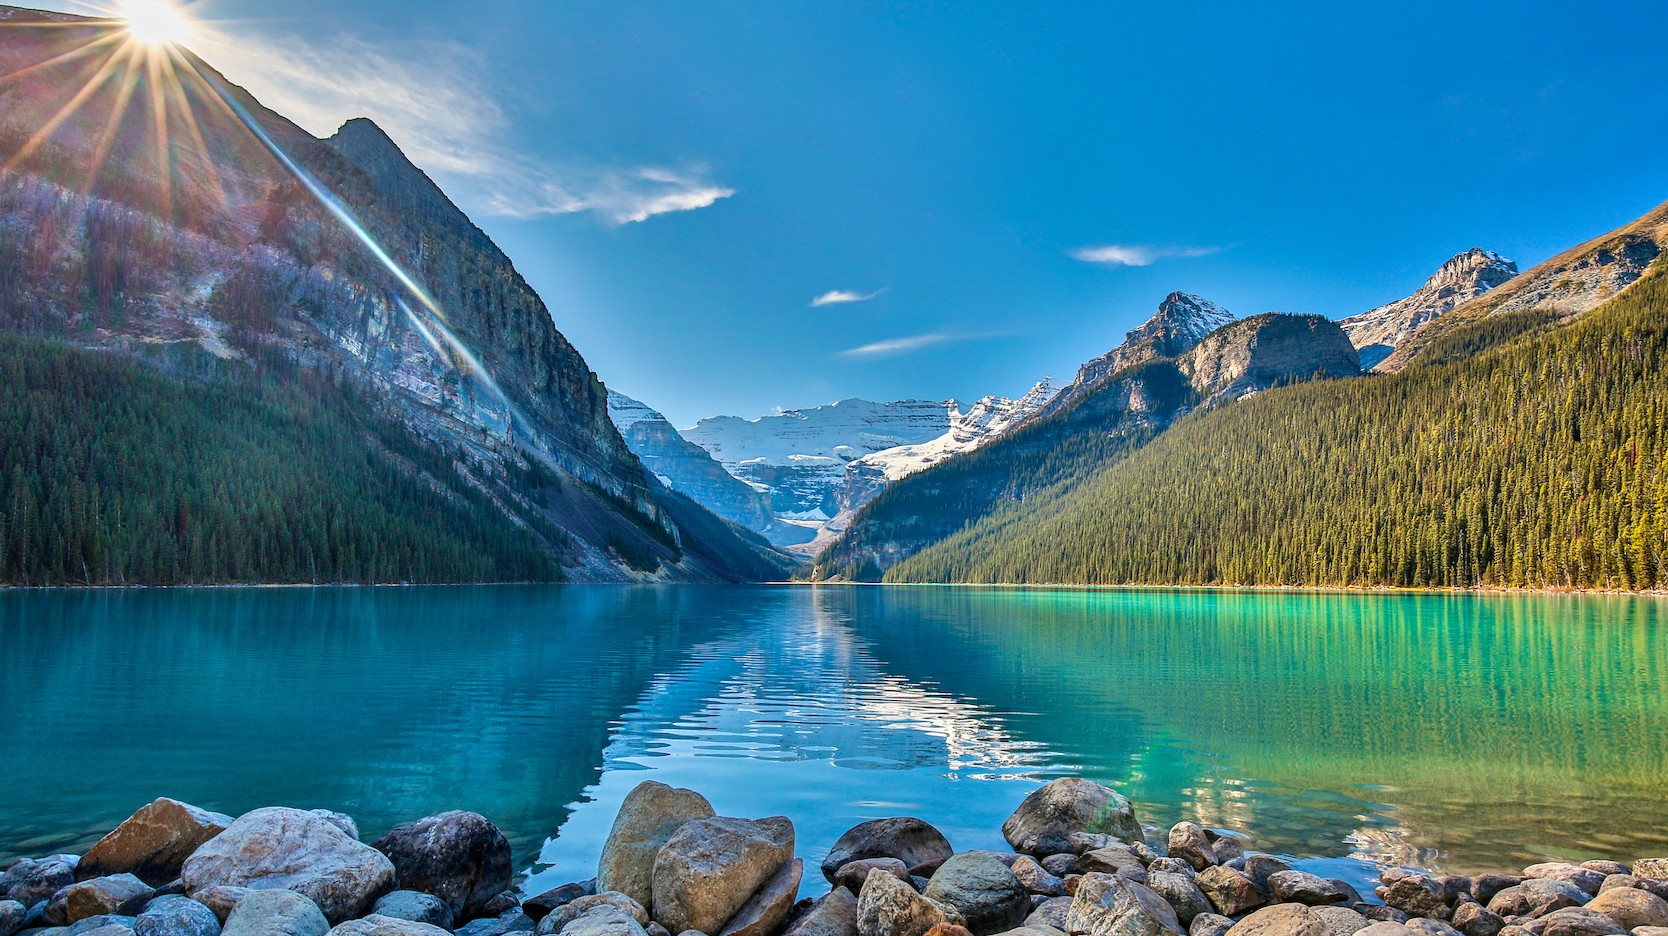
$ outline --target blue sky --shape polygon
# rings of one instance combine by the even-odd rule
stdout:
[[[1045,374],[1068,380],[1079,363],[1107,351],[1172,289],[1198,293],[1242,315],[1274,310],[1347,315],[1407,294],[1447,257],[1476,244],[1530,265],[1668,201],[1668,90],[1661,73],[1668,4],[1633,0],[1609,4],[1101,3],[645,2],[354,0],[199,0],[188,7],[208,28],[191,46],[270,104],[322,135],[351,115],[377,118],[502,246],[550,305],[556,322],[607,383],[660,409],[681,426],[717,412],[748,416],[857,395],[877,400],[1017,395]],[[838,290],[867,300],[812,304]]]

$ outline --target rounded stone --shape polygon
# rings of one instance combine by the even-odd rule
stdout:
[[[133,928],[137,936],[219,936],[223,926],[213,910],[198,901],[180,895],[166,895],[152,900],[137,917]]]
[[[952,856],[953,850],[941,832],[923,820],[911,817],[894,817],[867,821],[855,826],[840,836],[821,863],[821,871],[831,884],[838,869],[852,861],[871,858],[895,858],[911,869],[935,862],[943,862]]]
[[[1017,852],[1041,856],[1072,850],[1070,835],[1083,832],[1109,834],[1129,843],[1142,839],[1142,828],[1128,799],[1105,786],[1080,778],[1060,778],[1031,793],[1004,823],[1002,829],[1004,837]]]
[[[454,912],[447,903],[434,895],[412,890],[395,890],[378,899],[371,913],[384,917],[428,924],[446,930],[452,929],[454,922]]]
[[[1257,910],[1238,922],[1228,931],[1230,936],[1331,936],[1325,925],[1308,906],[1288,903],[1269,906]]]
[[[303,894],[283,889],[251,890],[239,900],[227,919],[222,932],[223,936],[323,936],[330,928],[325,916],[316,903]]]
[[[211,887],[242,887],[292,890],[310,898],[330,921],[338,922],[364,915],[380,896],[393,888],[394,865],[380,852],[348,836],[340,827],[313,813],[284,807],[269,807],[246,813],[188,857],[180,877],[191,897]]]
[[[455,810],[427,817],[391,830],[371,845],[392,863],[400,888],[428,893],[445,901],[459,920],[482,915],[485,905],[509,887],[513,874],[510,844],[497,827],[479,813]]]
[[[1031,908],[1029,894],[1009,867],[993,857],[978,853],[967,853],[954,856],[945,862],[932,877],[924,892],[924,896],[959,913],[966,927],[977,936],[986,936],[1019,926],[1029,914]]]
[[[1626,929],[1631,930],[1641,926],[1668,927],[1668,902],[1656,895],[1641,889],[1627,888],[1617,888],[1604,891],[1585,905],[1585,909],[1601,913],[1613,919]]]

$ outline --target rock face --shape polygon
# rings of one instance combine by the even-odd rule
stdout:
[[[652,917],[674,934],[688,929],[717,934],[757,890],[793,858],[794,834],[792,822],[783,816],[756,820],[716,817],[687,822],[673,835],[656,857],[652,879]]]
[[[953,856],[953,849],[941,832],[925,821],[910,816],[866,821],[850,829],[837,840],[821,864],[821,872],[832,884],[837,870],[851,861],[873,858],[892,858],[901,861],[907,869],[934,862],[941,862]]]
[[[1492,252],[1475,247],[1450,259],[1419,289],[1407,297],[1341,321],[1340,325],[1358,351],[1363,369],[1373,368],[1409,339],[1423,325],[1453,309],[1457,305],[1501,285],[1518,274],[1517,264]]]
[[[392,888],[395,877],[394,865],[382,853],[347,836],[338,826],[313,813],[284,807],[267,807],[244,814],[185,861],[180,877],[189,895],[216,886],[287,889],[308,896],[332,923],[364,915],[377,898]]]
[[[1179,934],[1183,932],[1174,910],[1165,900],[1144,886],[1109,874],[1092,873],[1085,876],[1079,884],[1067,916],[1066,932],[1078,936],[1156,936],[1163,934]]]
[[[477,916],[486,903],[510,887],[512,874],[510,845],[499,829],[484,817],[474,812],[450,811],[392,829],[371,846],[388,857],[401,887],[433,895],[446,902],[457,916],[466,919]]]
[[[977,936],[998,933],[1019,926],[1031,912],[1030,896],[1009,867],[995,858],[979,853],[967,853],[950,858],[933,875],[923,893],[925,897],[958,913],[967,928]]]
[[[857,900],[857,930],[860,936],[921,936],[934,926],[948,921],[944,910],[906,884],[887,874],[871,874]]]
[[[1082,832],[1110,834],[1126,841],[1138,841],[1141,837],[1141,827],[1127,798],[1104,786],[1081,778],[1060,778],[1031,793],[1005,822],[1002,829],[1004,837],[1017,851],[1038,856],[1045,856],[1071,850],[1070,835]]]
[[[303,894],[287,890],[253,890],[240,899],[225,923],[222,936],[323,936],[330,928],[319,906]]]
[[[646,907],[652,904],[655,857],[659,851],[686,822],[713,817],[715,813],[707,800],[695,791],[676,788],[654,781],[645,781],[632,790],[623,802],[604,845],[598,867],[597,890],[622,892]]]
[[[89,849],[77,865],[76,874],[80,880],[130,872],[154,888],[177,878],[184,860],[202,844],[225,829],[233,821],[232,817],[210,812],[169,798],[159,798],[139,810]]]
[[[1322,317],[1269,313],[1233,323],[1211,334],[1177,360],[1177,366],[1207,403],[1235,399],[1267,388],[1285,380],[1320,376],[1339,377],[1356,376],[1360,371],[1359,356],[1338,325]]]
[[[720,516],[760,533],[770,533],[776,520],[768,494],[733,475],[705,449],[681,436],[666,418],[645,404],[610,389],[608,395],[609,415],[630,449],[641,459],[645,467],[671,489],[689,497]]]

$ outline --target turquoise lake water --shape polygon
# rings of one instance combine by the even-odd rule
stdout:
[[[0,592],[0,866],[18,855],[81,850],[143,803],[163,794],[232,814],[270,804],[333,808],[355,815],[367,840],[396,824],[449,808],[476,809],[504,828],[534,888],[589,876],[619,801],[642,778],[700,789],[723,815],[793,817],[802,857],[818,860],[843,830],[863,819],[909,813],[936,823],[958,848],[1001,847],[999,825],[1030,788],[1055,775],[1088,775],[1131,796],[1143,821],[1164,826],[1183,818],[1245,835],[1248,845],[1364,882],[1379,862],[1466,871],[1501,869],[1547,858],[1668,856],[1668,600],[1619,597],[961,589],[953,588],[461,587],[435,588]]]

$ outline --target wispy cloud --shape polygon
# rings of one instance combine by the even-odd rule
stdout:
[[[1080,248],[1071,252],[1071,257],[1084,262],[1114,266],[1144,267],[1165,259],[1209,256],[1220,251],[1220,247],[1195,247],[1111,244],[1100,246]]]
[[[469,207],[519,219],[590,211],[616,224],[639,222],[657,215],[705,208],[736,193],[734,189],[715,182],[706,166],[606,166],[551,162],[504,143],[513,124],[480,77],[490,70],[477,52],[451,42],[419,42],[387,47],[344,35],[309,41],[283,35],[219,36],[204,36],[205,52],[224,66],[228,78],[250,89],[262,102],[316,135],[327,136],[349,117],[368,116],[381,126],[419,166],[441,178],[448,190]]]
[[[838,352],[841,357],[860,358],[895,356],[946,343],[994,337],[996,333],[975,333],[934,332],[874,342]]]
[[[847,290],[831,290],[813,299],[810,307],[818,308],[830,305],[865,302],[880,296],[884,290],[878,290],[866,293]]]

